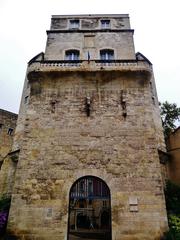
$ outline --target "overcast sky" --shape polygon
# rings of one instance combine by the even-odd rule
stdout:
[[[134,36],[136,52],[142,52],[153,64],[159,100],[162,101],[176,102],[180,107],[180,62],[179,58],[180,52],[180,4],[179,0],[153,0],[149,1],[143,0],[51,0],[0,0],[0,92],[0,108],[10,111],[18,113],[27,64],[30,59],[39,53],[45,50],[46,38],[46,32],[49,28],[51,15],[72,14],[95,14],[99,13],[106,14],[123,14],[128,13],[130,16],[131,26],[135,31]]]

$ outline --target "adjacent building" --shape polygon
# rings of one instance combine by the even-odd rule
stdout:
[[[7,111],[0,109],[0,169],[4,160],[7,155],[11,150],[12,146],[13,138],[15,130],[17,118],[18,117],[17,114]]]
[[[167,166],[168,178],[174,183],[178,185],[180,185],[180,127],[178,127],[175,131],[170,134],[167,140],[167,150],[169,157],[169,161],[167,162]]]

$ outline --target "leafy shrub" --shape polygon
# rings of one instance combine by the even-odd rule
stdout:
[[[180,217],[175,215],[172,215],[172,214],[168,216],[169,224],[169,225],[175,232],[180,233]]]

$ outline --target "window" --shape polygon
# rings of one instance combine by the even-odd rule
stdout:
[[[79,29],[79,20],[70,20],[70,29]]]
[[[0,123],[0,133],[2,130],[3,126],[4,125]]]
[[[114,50],[106,49],[102,50],[100,52],[100,59],[103,60],[113,60],[114,58]]]
[[[68,60],[79,60],[79,51],[77,50],[70,50],[66,51],[65,55],[65,59]]]
[[[101,29],[109,29],[110,27],[110,20],[101,20]]]
[[[9,128],[7,133],[9,134],[7,135],[12,135],[13,131],[13,128]]]
[[[24,99],[24,103],[27,104],[28,102],[29,95],[28,97],[27,95]]]

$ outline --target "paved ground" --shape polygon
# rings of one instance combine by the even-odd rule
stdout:
[[[93,229],[89,230],[79,230],[77,231],[73,230],[75,231],[72,230],[69,236],[69,239],[72,240],[106,240],[110,239],[110,235],[106,230],[102,230]]]
[[[87,238],[82,238],[77,236],[71,235],[69,236],[69,240],[95,240],[97,239]]]

